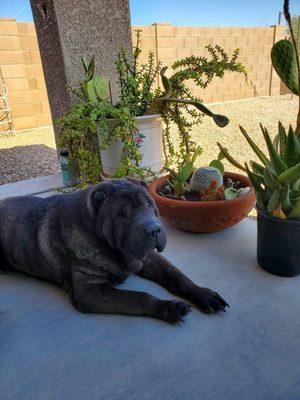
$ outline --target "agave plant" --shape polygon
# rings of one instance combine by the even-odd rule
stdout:
[[[244,166],[237,162],[219,142],[218,145],[223,155],[231,164],[247,173],[256,194],[258,208],[269,215],[284,219],[300,219],[300,138],[290,125],[288,133],[279,121],[278,128],[278,135],[273,142],[266,128],[260,125],[268,150],[269,158],[263,152],[253,141],[244,129],[240,127],[241,132],[261,162],[250,161],[250,167],[246,162]]]

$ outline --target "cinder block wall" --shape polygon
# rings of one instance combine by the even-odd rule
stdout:
[[[258,95],[280,94],[280,80],[272,69],[270,59],[270,52],[273,43],[283,38],[285,34],[285,28],[281,26],[249,28],[231,27],[218,28],[200,27],[181,27],[158,23],[151,26],[144,26],[132,27],[133,37],[135,29],[142,29],[142,60],[146,61],[149,50],[152,50],[157,58],[170,67],[176,59],[192,55],[198,56],[207,55],[205,46],[209,44],[218,44],[224,47],[230,55],[237,46],[241,50],[239,59],[247,67],[249,78],[255,85]],[[51,119],[45,83],[35,30],[33,23],[20,23],[13,19],[0,19],[0,66],[4,81],[8,88],[14,126],[16,130],[28,129],[51,124]],[[246,98],[254,95],[253,87],[245,83],[243,76],[236,73],[227,73],[223,79],[216,78],[204,91],[194,86],[195,93],[207,103]]]
[[[133,42],[135,38],[135,29],[141,29],[141,41],[143,53],[143,60],[146,61],[148,50],[153,51],[158,59],[162,61],[163,65],[171,66],[175,60],[189,56],[208,56],[205,46],[218,44],[224,48],[230,56],[236,48],[240,49],[239,60],[245,65],[248,72],[249,79],[254,85],[259,96],[280,94],[280,81],[276,73],[272,71],[270,53],[273,43],[285,37],[285,26],[259,27],[224,27],[220,28],[206,27],[179,27],[168,24],[161,24],[157,23],[152,26],[138,26],[133,28]],[[209,86],[204,90],[197,87],[193,84],[194,93],[208,103],[247,98],[254,96],[254,90],[252,86],[246,83],[244,78],[241,74],[228,72],[222,79],[215,78]]]
[[[17,130],[37,127],[51,124],[51,119],[46,88],[36,35],[33,23],[21,23],[17,22],[13,19],[0,19],[0,66],[4,82],[8,89],[9,99],[12,115],[14,127]]]

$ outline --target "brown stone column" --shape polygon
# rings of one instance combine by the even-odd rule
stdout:
[[[114,65],[116,53],[122,46],[130,52],[132,47],[131,41],[130,18],[128,0],[30,0],[39,44],[50,106],[53,122],[69,108],[72,101],[66,85],[74,85],[82,76],[82,67],[80,59],[83,56],[87,57],[95,54],[97,61],[97,71],[111,81],[113,96],[115,100],[118,94],[117,81]],[[59,136],[56,130],[56,142]]]

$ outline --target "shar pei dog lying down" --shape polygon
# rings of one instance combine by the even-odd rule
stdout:
[[[87,189],[67,194],[57,195],[44,199],[33,196],[24,196],[5,199],[0,202],[0,269],[4,271],[21,271],[34,277],[53,282],[68,291],[72,302],[79,311],[91,313],[111,313],[153,317],[173,324],[179,321],[192,310],[190,304],[177,300],[162,300],[144,292],[118,289],[117,286],[133,273],[158,283],[173,293],[192,303],[205,313],[213,313],[226,310],[227,303],[214,291],[198,286],[158,253],[163,251],[166,244],[166,234],[154,202],[148,192],[145,182],[131,179],[109,180]]]

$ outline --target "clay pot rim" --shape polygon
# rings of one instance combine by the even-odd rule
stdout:
[[[161,188],[168,178],[169,174],[162,177],[158,178],[151,183],[149,187],[149,191],[153,198],[159,202],[175,206],[179,206],[195,208],[204,207],[208,208],[212,208],[218,206],[226,206],[234,204],[238,204],[243,202],[247,199],[251,197],[255,196],[254,191],[247,176],[232,172],[227,172],[227,170],[224,174],[225,176],[234,178],[237,181],[239,177],[248,181],[250,187],[250,191],[244,196],[229,200],[202,201],[188,201],[171,199],[160,195],[156,191]]]

